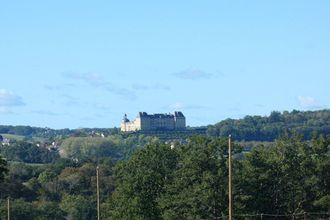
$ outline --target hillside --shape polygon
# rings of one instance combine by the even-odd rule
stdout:
[[[247,116],[242,119],[227,119],[213,125],[207,127],[188,127],[186,131],[178,132],[161,131],[153,132],[134,132],[126,134],[122,133],[125,137],[128,136],[143,134],[147,136],[155,136],[162,140],[185,139],[193,135],[207,135],[213,137],[225,137],[231,134],[234,139],[238,141],[273,141],[286,132],[296,132],[303,135],[304,139],[309,139],[315,134],[330,134],[330,110],[326,109],[327,110],[311,111],[300,111],[294,110],[291,112],[286,111],[282,112],[273,111],[269,116]],[[105,136],[120,133],[118,128],[93,128],[71,129],[55,129],[26,126],[20,126],[0,125],[0,133],[5,137],[10,137],[5,134],[9,134],[12,137],[19,137],[19,139],[27,138],[36,140],[35,137],[41,138],[52,139],[56,138],[63,139],[71,136],[82,137],[106,135]]]
[[[233,143],[233,182],[236,213],[256,219],[263,213],[267,216],[285,216],[289,217],[306,216],[329,217],[328,209],[330,202],[328,182],[330,166],[328,148],[330,141],[330,135],[317,137],[312,140],[302,140],[299,136],[283,137],[274,142],[258,141],[263,138],[267,139],[276,138],[286,130],[303,132],[308,137],[315,133],[329,134],[329,110],[310,112],[274,112],[268,117],[250,116],[237,120],[228,119],[208,127],[207,133],[204,127],[187,129],[181,132],[120,133],[114,129],[87,129],[69,130],[68,134],[62,136],[55,130],[51,130],[55,136],[40,143],[35,143],[34,128],[26,128],[33,132],[28,136],[4,133],[3,137],[17,139],[9,145],[0,145],[0,219],[6,219],[7,198],[11,199],[11,212],[14,219],[93,219],[97,212],[95,192],[97,173],[99,177],[101,217],[119,219],[219,219],[226,215],[228,209],[226,200],[228,184],[228,141],[226,137],[230,132],[236,139]],[[178,139],[183,141],[167,144],[162,143]],[[272,131],[269,137],[261,132]],[[15,131],[15,127],[11,126],[11,132]],[[202,135],[189,137],[194,134]],[[213,136],[226,136],[219,138]]]
[[[316,134],[323,134],[325,135],[330,134],[330,110],[308,111],[300,111],[294,110],[291,112],[286,111],[282,112],[273,111],[269,116],[247,116],[242,119],[235,120],[233,119],[226,119],[214,125],[209,126],[207,130],[207,135],[215,137],[224,137],[231,134],[234,139],[240,141],[240,140],[251,141],[272,141],[286,132],[296,132],[302,135],[304,139],[309,139]]]

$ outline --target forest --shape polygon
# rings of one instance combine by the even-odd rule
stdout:
[[[286,111],[282,112],[274,111],[268,116],[246,116],[242,119],[227,119],[213,125],[208,126],[207,133],[209,136],[220,137],[227,137],[230,133],[235,140],[256,141],[272,141],[279,137],[285,133],[295,131],[302,135],[304,139],[311,139],[316,134],[330,134],[330,110],[308,111],[300,111],[294,110],[291,112]]]
[[[159,131],[155,132],[137,132],[140,134],[150,135],[155,136],[163,140],[171,139],[186,138],[195,135],[206,135],[214,137],[227,137],[230,133],[234,139],[240,141],[273,141],[281,135],[287,132],[297,131],[300,134],[302,134],[304,139],[310,139],[313,135],[326,134],[330,134],[330,110],[324,109],[325,110],[311,111],[302,111],[294,110],[290,112],[286,111],[282,112],[274,111],[268,116],[246,116],[241,119],[225,119],[213,125],[194,127],[187,127],[186,131],[180,132]],[[61,139],[73,136],[96,136],[101,134],[110,135],[119,134],[120,132],[118,128],[90,128],[68,129],[56,129],[25,126],[0,125],[0,134],[19,135],[30,141],[34,138],[43,138],[51,140]]]
[[[103,131],[81,130],[61,138],[29,139],[18,140],[8,145],[0,146],[0,219],[7,219],[7,201],[10,200],[10,213],[13,219],[97,219],[96,186],[96,167],[99,166],[100,208],[101,219],[227,219],[228,211],[228,137],[221,129],[213,134],[186,135],[181,138],[179,134],[164,136],[137,133],[125,134],[110,132],[103,136],[96,134]],[[330,217],[330,134],[325,128],[329,125],[328,110],[315,112],[297,112],[289,113],[291,120],[285,113],[273,113],[268,117],[255,118],[255,122],[259,120],[264,121],[274,116],[273,122],[268,121],[268,126],[283,123],[288,127],[293,128],[293,114],[310,122],[296,123],[296,127],[311,126],[312,133],[308,134],[302,129],[285,129],[266,144],[256,141],[252,148],[246,151],[242,140],[233,135],[233,207],[234,219],[305,219],[326,219]],[[249,116],[234,122],[239,124],[248,120]],[[227,123],[223,121],[213,127],[218,128]]]

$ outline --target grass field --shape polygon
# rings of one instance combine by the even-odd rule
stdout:
[[[1,135],[5,138],[7,138],[13,140],[20,141],[26,138],[26,136],[19,135],[7,134],[0,134]],[[44,140],[44,138],[36,137],[32,137],[32,140],[29,136],[28,138],[29,140],[43,142]]]
[[[24,136],[9,134],[1,134],[4,138],[18,140],[19,141],[24,139],[26,137]]]

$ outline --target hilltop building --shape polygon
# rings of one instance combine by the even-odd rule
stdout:
[[[128,119],[126,113],[121,123],[121,131],[125,132],[136,131],[142,130],[143,131],[169,130],[183,130],[186,128],[186,124],[185,117],[182,112],[174,112],[174,114],[150,114],[150,115],[145,112],[139,112],[138,116],[132,122]]]

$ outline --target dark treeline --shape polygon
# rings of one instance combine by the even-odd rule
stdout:
[[[137,135],[141,134],[155,136],[162,140],[185,139],[190,137],[193,135],[202,135],[206,134],[212,137],[227,137],[230,133],[234,139],[240,141],[273,141],[285,133],[294,131],[302,135],[305,140],[311,139],[315,135],[323,134],[326,135],[330,134],[330,110],[308,111],[300,111],[294,110],[291,112],[286,111],[282,112],[273,111],[269,116],[247,116],[242,119],[226,119],[214,125],[210,125],[207,127],[189,127],[184,131],[167,131],[145,132],[138,132],[127,134],[121,134],[125,137],[132,135]],[[103,135],[105,136],[119,134],[120,132],[118,128],[91,128],[69,129],[58,129],[42,128],[26,126],[14,126],[0,125],[0,134],[8,134],[21,135],[28,138],[35,137],[39,137],[51,139],[62,138],[73,136],[78,137],[99,136]]]
[[[227,215],[228,205],[228,194],[227,139],[211,139],[203,137],[194,137],[187,144],[175,146],[174,150],[165,145],[150,145],[134,154],[130,160],[122,162],[115,167],[114,174],[116,187],[111,200],[108,215],[114,219],[218,219]],[[330,163],[328,149],[330,142],[330,137],[326,138],[322,137],[307,142],[296,136],[290,138],[286,136],[278,140],[270,147],[260,146],[254,149],[241,160],[235,159],[233,164],[234,204],[235,215],[260,213],[277,214],[295,214],[307,212],[324,212],[329,211],[330,203]],[[234,145],[237,154],[240,150],[240,146]]]
[[[57,130],[48,128],[43,128],[27,126],[20,126],[4,125],[0,125],[0,133],[3,134],[8,134],[19,135],[29,137],[35,136],[40,137],[54,137],[58,135],[66,136],[72,134],[72,131],[69,129],[61,129]]]
[[[53,138],[57,137],[80,136],[88,136],[95,135],[95,136],[103,134],[106,135],[115,134],[119,133],[119,129],[117,128],[87,128],[71,129],[65,128],[67,129],[59,129],[43,128],[39,127],[23,126],[1,125],[0,126],[0,134],[8,134],[24,136],[28,138],[31,137]]]
[[[294,131],[302,135],[305,140],[311,139],[313,135],[325,134],[326,135],[330,134],[330,110],[310,111],[297,111],[295,110],[291,112],[285,111],[283,113],[274,111],[267,117],[257,116],[247,116],[242,119],[234,120],[236,119],[226,119],[214,125],[209,126],[207,132],[208,136],[221,137],[227,137],[230,133],[235,140],[244,141],[272,141],[278,138],[286,132],[292,132]]]
[[[83,137],[72,137],[63,143],[64,154],[52,163],[43,165],[31,165],[24,163],[6,163],[4,159],[0,159],[0,219],[6,219],[6,198],[11,197],[13,219],[96,219],[96,166],[100,165],[101,213],[101,219],[218,219],[227,215],[228,203],[228,140],[224,138],[216,138],[201,136],[191,137],[186,143],[164,144],[145,136],[133,137],[127,140],[118,134],[107,139]],[[297,214],[307,212],[330,212],[330,157],[329,153],[330,136],[319,136],[307,141],[298,135],[286,135],[269,146],[260,145],[242,156],[241,146],[234,144],[233,177],[234,214],[256,214],[260,213],[277,214]],[[117,150],[116,146],[133,146],[140,145],[122,160],[114,160],[110,158],[119,154],[108,152]],[[107,153],[105,158],[101,152]]]
[[[49,148],[28,142],[24,141],[18,141],[10,145],[0,146],[0,154],[2,154],[8,161],[12,161],[30,163],[51,163],[55,161],[59,158],[59,154],[57,150],[55,149]]]

